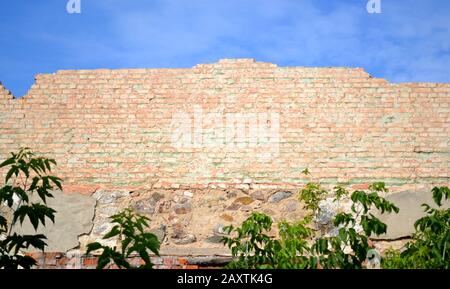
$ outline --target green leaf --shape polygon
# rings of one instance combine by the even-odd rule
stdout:
[[[432,190],[433,195],[433,199],[438,206],[441,206],[442,204],[442,200],[443,194],[442,190],[438,187],[434,187]]]
[[[442,199],[450,199],[450,189],[447,187],[435,187],[432,189],[433,199],[438,206],[442,206]]]
[[[12,166],[10,170],[7,173],[5,179],[5,183],[8,183],[9,179],[11,178],[13,174],[16,174],[16,177],[18,172],[18,167],[16,166]]]
[[[95,251],[102,248],[102,246],[99,242],[95,242],[93,243],[89,243],[87,246],[87,250],[86,254],[88,254],[93,251]]]
[[[44,161],[45,166],[49,172],[51,169],[50,164],[48,159],[44,159],[43,161]]]
[[[131,267],[130,265],[122,255],[118,254],[114,254],[113,257],[114,262],[120,267],[118,268],[124,268],[129,269]]]
[[[61,180],[62,181],[60,178],[53,176],[48,176],[49,179],[61,190],[62,190]]]
[[[13,187],[8,185],[5,185],[4,187],[0,189],[0,203],[6,202],[8,207],[12,207],[14,202],[13,195],[14,195],[13,191]]]
[[[145,244],[146,248],[150,250],[157,255],[159,255],[159,252],[160,244],[158,239],[154,234],[150,233],[144,233],[143,236],[145,240]]]
[[[100,257],[99,257],[97,265],[97,269],[102,269],[107,265],[111,262],[110,261],[111,253],[110,248],[106,247],[104,247],[104,250]]]
[[[388,190],[385,186],[385,183],[383,182],[376,182],[374,183],[369,186],[369,190],[371,190],[377,192],[388,192]]]
[[[45,227],[45,217],[50,218],[54,223],[54,213],[57,212],[53,209],[41,204],[32,204],[31,206],[27,205],[23,205],[16,209],[13,215],[13,224],[19,219],[21,225],[27,216],[36,231],[40,220]]]
[[[38,182],[40,181],[40,178],[36,176],[34,178],[33,176],[32,182],[28,190],[29,192],[30,190],[30,192],[35,190],[37,187]]]
[[[2,228],[6,229],[7,227],[7,221],[5,217],[4,219],[4,217],[0,215],[0,228]],[[1,230],[0,233],[1,235]]]
[[[9,236],[8,235],[4,241],[5,247],[6,245],[8,252],[13,251],[14,255],[18,254],[20,250],[27,249],[31,246],[43,251],[46,244],[43,240],[47,239],[46,238],[45,236],[41,234],[35,235],[24,235],[22,236],[15,233],[13,235]]]
[[[19,169],[24,173],[27,178],[29,177],[29,172],[27,163],[23,160],[19,160]]]
[[[44,240],[48,239],[43,234],[39,234],[35,235],[27,235],[23,236],[24,240],[25,240],[26,248],[30,248],[28,247],[31,246],[35,248],[43,251],[45,246],[47,245],[45,241]]]
[[[37,265],[37,264],[36,260],[30,256],[16,256],[18,255],[14,256],[17,258],[17,265],[21,267],[21,268],[28,269],[32,269],[30,268]],[[17,269],[16,267],[15,269]]]
[[[147,250],[150,250],[156,254],[159,254],[159,242],[157,238],[154,234],[145,232],[144,228],[148,227],[147,220],[150,220],[146,217],[135,213],[130,209],[126,209],[110,217],[114,226],[103,238],[106,239],[114,237],[121,234],[121,248],[120,252],[116,247],[112,248],[103,245],[103,252],[99,259],[99,263],[98,268],[106,266],[112,260],[115,264],[121,268],[130,268],[130,265],[126,259],[130,254],[135,253],[139,254],[146,263],[142,268],[151,268],[152,266]],[[91,248],[99,248],[99,244],[92,243]]]
[[[148,268],[151,269],[152,265],[151,260],[150,262],[150,258],[146,250],[145,249],[141,249],[140,251],[139,249],[139,255],[144,261],[146,266],[143,266]]]
[[[4,161],[0,164],[0,168],[13,164],[16,162],[15,158],[10,158]]]
[[[120,230],[119,225],[117,225],[113,227],[103,238],[103,239],[107,239],[115,236],[120,234]]]

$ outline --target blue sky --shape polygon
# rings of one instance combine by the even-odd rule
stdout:
[[[16,0],[0,2],[0,81],[17,96],[23,96],[34,82],[34,75],[41,73],[52,73],[60,69],[191,67],[199,63],[210,63],[222,58],[254,58],[259,61],[273,62],[281,66],[335,66],[362,67],[375,77],[383,77],[392,82],[450,82],[450,1],[436,0],[381,0],[382,14],[368,14],[366,8],[367,0],[138,0],[81,0],[81,14],[67,14],[66,9],[67,0]]]

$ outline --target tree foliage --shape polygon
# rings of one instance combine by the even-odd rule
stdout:
[[[383,268],[417,269],[417,268],[426,269],[450,269],[450,209],[442,209],[442,200],[450,200],[450,189],[447,187],[435,187],[432,189],[433,199],[438,208],[437,210],[427,204],[423,204],[426,215],[415,222],[415,232],[412,237],[412,241],[408,242],[403,251],[389,250],[386,257],[382,261]]]
[[[371,248],[369,244],[369,238],[374,235],[380,235],[386,233],[388,227],[370,212],[375,208],[384,213],[389,213],[393,212],[398,213],[399,209],[394,204],[379,196],[379,193],[387,191],[383,183],[374,183],[369,188],[369,192],[359,190],[355,191],[351,194],[351,212],[338,213],[334,219],[334,226],[339,228],[337,236],[325,237],[321,237],[312,245],[311,250],[313,258],[317,261],[317,265],[323,268],[332,268],[355,269],[363,268],[366,266],[367,256]],[[362,231],[358,232],[355,228],[358,225],[362,227]]]
[[[306,268],[308,259],[300,256],[308,250],[308,245],[306,239],[312,235],[312,230],[305,226],[306,222],[300,222],[293,224],[282,222],[278,225],[280,237],[279,239],[275,239],[266,234],[272,228],[273,222],[270,216],[258,213],[253,213],[238,229],[231,226],[226,227],[225,230],[228,234],[234,233],[236,237],[224,237],[224,244],[231,248],[232,255],[236,257],[234,261],[227,265],[230,268],[288,268],[292,269],[299,268]]]
[[[6,216],[0,216],[0,268],[6,268],[10,269],[19,268],[30,268],[37,263],[32,257],[24,255],[23,251],[33,247],[40,250],[44,250],[46,243],[46,238],[43,234],[25,235],[20,235],[13,232],[14,226],[19,223],[22,224],[27,218],[30,222],[36,231],[40,225],[46,226],[46,219],[50,219],[54,223],[55,214],[55,210],[46,205],[47,198],[52,198],[51,190],[57,189],[62,190],[61,179],[50,174],[52,167],[56,165],[56,161],[52,159],[37,156],[28,148],[22,148],[16,153],[11,153],[11,156],[0,164],[0,168],[7,168],[4,185],[0,190],[0,205],[4,204],[12,210],[12,220],[8,223]],[[38,202],[34,201],[33,196],[37,196]]]
[[[93,251],[100,250],[102,251],[98,261],[97,269],[102,269],[112,263],[114,263],[120,268],[130,269],[132,267],[127,260],[131,255],[137,253],[145,263],[138,268],[151,269],[153,266],[148,251],[149,250],[157,255],[159,254],[160,243],[155,235],[145,230],[148,228],[148,221],[150,221],[147,217],[135,213],[129,209],[125,209],[125,210],[111,217],[112,223],[115,224],[112,228],[102,239],[118,238],[120,243],[120,249],[116,246],[112,247],[104,245],[98,242],[88,244],[87,254]]]
[[[232,268],[364,268],[371,248],[369,240],[372,235],[379,235],[386,232],[386,225],[371,213],[375,208],[384,213],[396,212],[400,211],[396,206],[379,195],[379,193],[387,191],[383,183],[374,183],[369,188],[369,192],[358,190],[353,192],[350,197],[352,203],[350,212],[342,212],[335,215],[333,222],[338,231],[337,236],[326,236],[323,232],[317,237],[312,222],[314,216],[320,213],[320,201],[329,193],[317,183],[308,183],[299,193],[300,199],[304,202],[307,209],[311,210],[312,214],[294,224],[290,224],[284,221],[278,224],[279,238],[271,238],[267,234],[272,228],[273,222],[270,216],[254,212],[238,229],[231,226],[227,227],[228,236],[223,239],[224,244],[230,248],[234,259],[227,267]],[[347,196],[348,192],[344,187],[336,187],[334,201],[339,201]],[[356,230],[357,225],[361,227],[361,231]]]

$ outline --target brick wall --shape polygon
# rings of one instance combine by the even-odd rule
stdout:
[[[151,261],[154,265],[153,269],[205,269],[220,268],[227,264],[231,260],[230,257],[222,256],[198,256],[194,257],[162,255],[163,256],[151,256]],[[27,254],[35,259],[37,263],[37,268],[44,269],[95,269],[98,262],[98,256],[78,255],[69,254],[62,252],[54,252],[48,253],[39,252]],[[127,259],[127,260],[132,267],[137,267],[145,263],[143,261],[139,256],[134,256]],[[115,264],[110,264],[108,269],[118,269]]]
[[[213,64],[202,64],[186,69],[171,69],[71,70],[36,76],[36,81],[26,96],[14,100],[0,84],[0,155],[3,156],[21,146],[28,146],[57,160],[58,166],[56,174],[64,179],[65,191],[91,193],[98,188],[141,188],[174,187],[185,185],[201,188],[213,184],[221,186],[258,186],[305,183],[301,171],[308,166],[313,176],[325,183],[346,182],[353,184],[382,180],[392,186],[408,184],[448,184],[450,157],[450,84],[422,83],[392,84],[383,79],[373,78],[361,68],[325,68],[281,67],[248,59],[222,60]],[[278,143],[275,151],[259,143],[252,146],[248,127],[245,139],[238,136],[228,143],[224,134],[217,134],[216,143],[209,147],[204,140],[224,127],[211,125],[211,118],[195,119],[200,110],[203,116],[213,113],[225,123],[229,114],[238,118],[266,116],[268,130],[279,124]],[[193,132],[191,145],[174,146],[174,122],[179,114],[192,117],[187,121],[182,119]],[[202,130],[194,130],[199,123]]]

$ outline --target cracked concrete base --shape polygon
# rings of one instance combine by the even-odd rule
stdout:
[[[36,232],[27,217],[21,226],[19,222],[13,230],[19,234],[43,234],[47,237],[45,251],[50,252],[65,252],[80,245],[78,237],[83,234],[89,234],[92,228],[96,202],[94,198],[88,196],[77,194],[65,194],[60,191],[52,191],[54,198],[47,199],[47,205],[57,211],[55,215],[55,221],[54,225],[49,219],[46,219],[46,226],[44,227],[40,224]],[[31,247],[30,252],[37,251]]]
[[[411,236],[415,232],[414,225],[416,220],[426,215],[424,209],[421,205],[425,203],[436,209],[437,207],[432,198],[432,193],[423,191],[419,192],[404,191],[386,196],[386,199],[394,203],[400,210],[398,214],[393,213],[389,214],[380,214],[380,212],[374,212],[374,215],[387,225],[387,233],[379,236],[373,236],[374,239],[393,240]],[[450,207],[450,201],[443,201],[443,205],[440,209],[446,209]]]
[[[254,210],[271,215],[275,221],[284,220],[298,220],[306,213],[297,203],[296,194],[289,194],[286,198],[274,203],[267,201],[271,195],[281,195],[276,192],[270,191],[245,192],[241,191],[229,191],[216,189],[207,191],[197,190],[165,190],[161,189],[139,192],[98,190],[91,197],[77,194],[64,194],[60,192],[54,192],[55,199],[49,199],[49,206],[57,210],[55,218],[56,224],[48,222],[46,228],[40,227],[37,233],[44,233],[48,238],[46,252],[66,252],[75,248],[81,253],[86,252],[86,244],[91,242],[98,241],[110,246],[117,245],[117,239],[102,240],[103,235],[112,227],[109,217],[125,208],[131,207],[140,213],[146,214],[151,220],[149,224],[151,231],[157,234],[161,242],[161,251],[173,255],[179,254],[186,255],[220,255],[229,253],[227,248],[219,242],[221,234],[220,228],[226,225],[239,226]],[[414,222],[419,218],[425,215],[421,203],[434,204],[431,192],[423,190],[413,190],[390,194],[386,198],[396,204],[400,209],[399,214],[381,214],[375,211],[375,215],[388,225],[387,234],[373,238],[380,240],[395,240],[410,236],[414,231]],[[16,226],[15,231],[22,234],[36,234],[34,230],[27,219],[22,227]],[[177,235],[184,237],[188,234],[195,234],[195,238],[187,244],[180,244],[176,239]],[[447,202],[445,208],[450,207],[450,202]],[[276,229],[271,234],[276,237]]]

